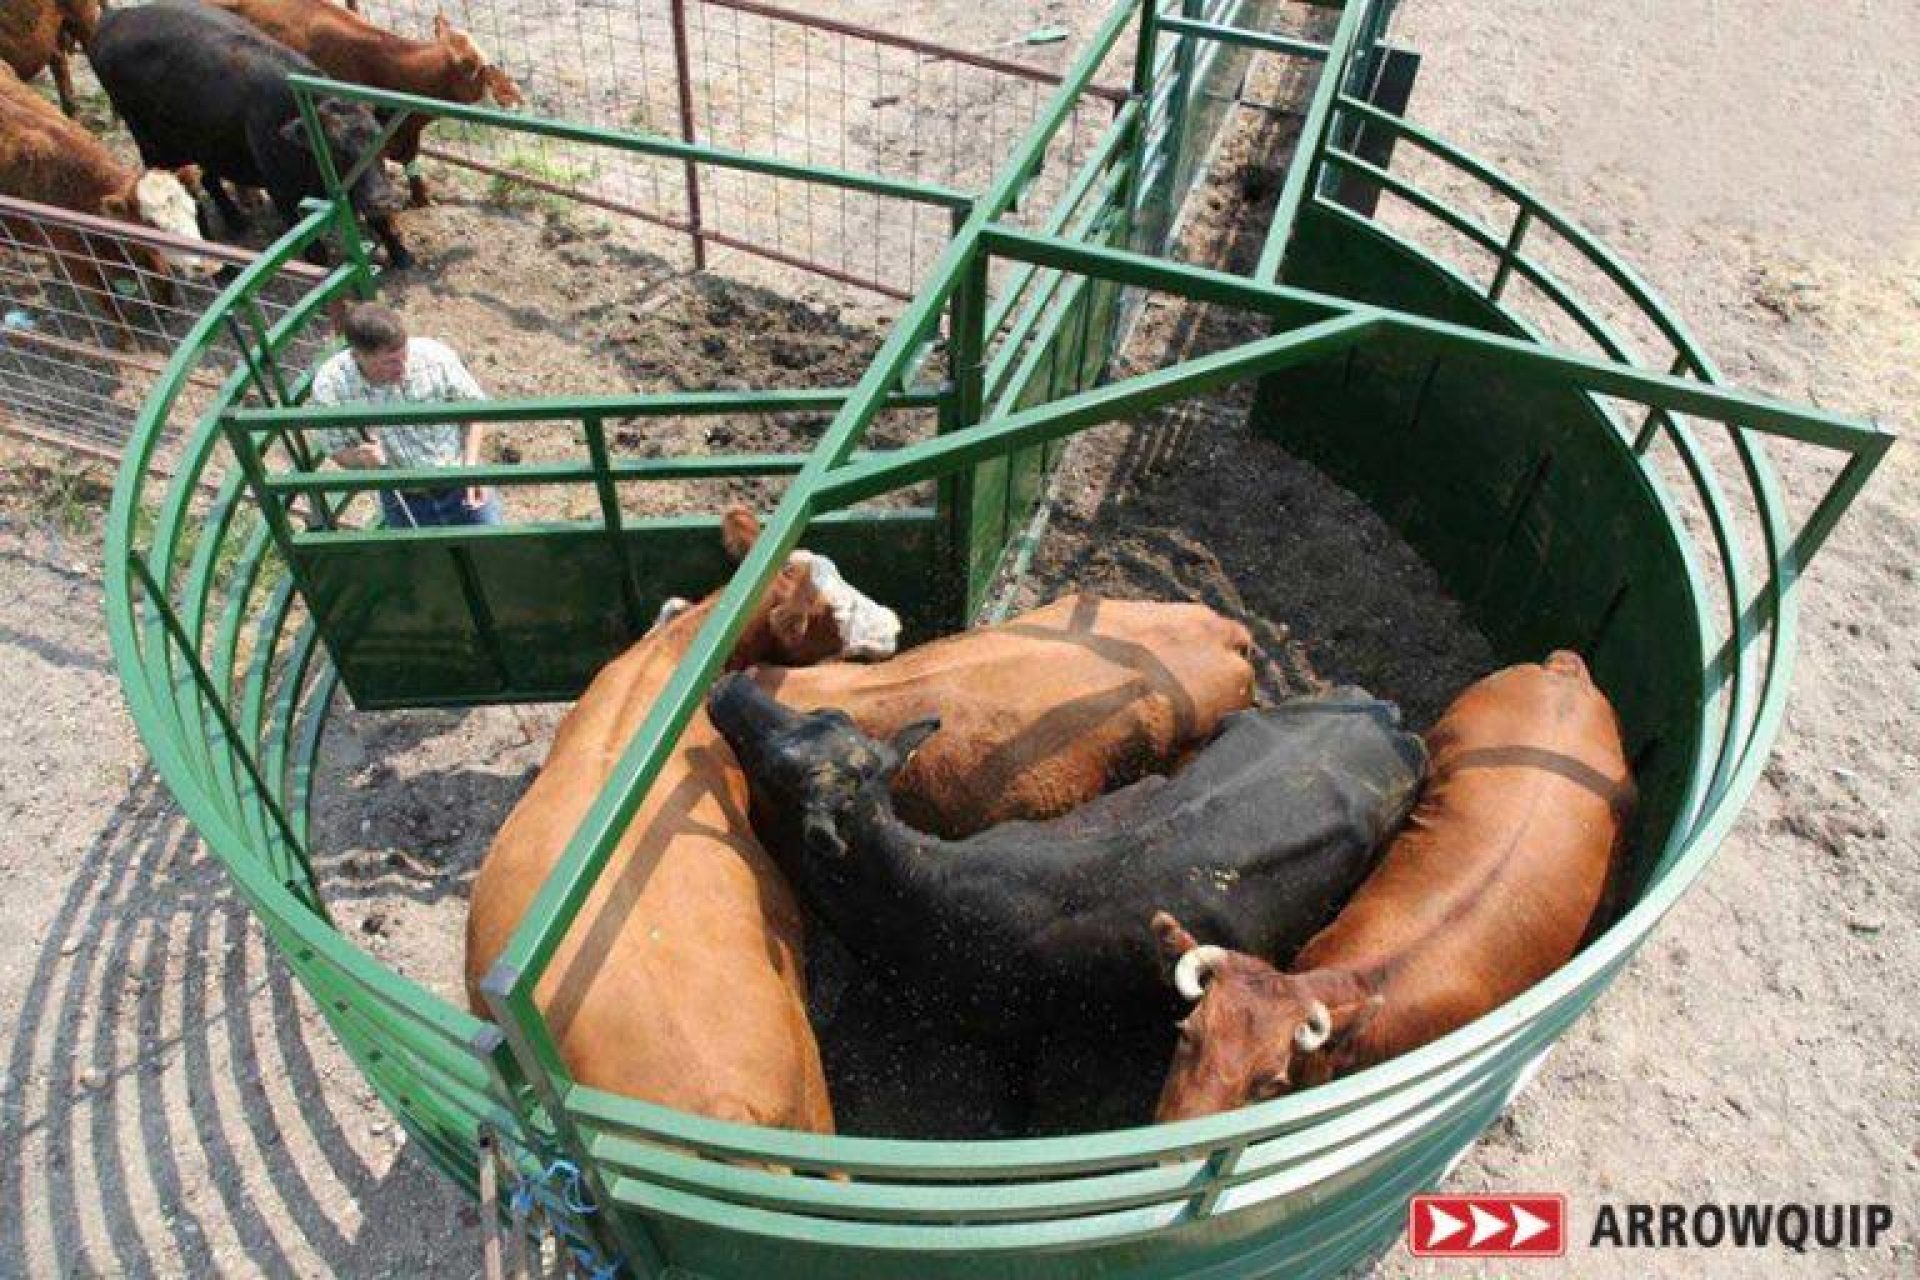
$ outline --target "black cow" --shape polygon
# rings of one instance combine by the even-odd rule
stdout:
[[[1397,730],[1398,711],[1356,689],[1228,716],[1219,735],[1172,778],[1151,777],[1096,799],[1058,820],[1013,822],[952,842],[910,828],[896,817],[888,784],[937,721],[910,726],[890,744],[866,738],[841,711],[798,714],[775,701],[743,674],[720,681],[708,701],[712,721],[734,748],[749,780],[755,830],[812,910],[853,952],[930,994],[926,1003],[976,1035],[1015,1039],[1039,1035],[1056,1023],[1089,1020],[1119,1028],[1156,1020],[1164,1028],[1179,1009],[1147,923],[1157,909],[1203,920],[1207,937],[1234,938],[1234,947],[1283,961],[1336,915],[1414,803],[1427,758],[1420,738]]]
[[[304,197],[326,195],[323,180],[287,77],[292,73],[320,74],[312,63],[232,15],[198,3],[163,2],[106,12],[89,57],[118,114],[125,120],[148,167],[201,166],[207,188],[229,226],[242,226],[243,218],[222,180],[265,189],[282,217],[292,225]],[[403,269],[412,262],[391,221],[405,202],[376,162],[354,185],[349,198],[385,245],[392,266]],[[379,132],[374,114],[363,106],[322,99],[317,109],[334,161],[343,174],[375,144]]]

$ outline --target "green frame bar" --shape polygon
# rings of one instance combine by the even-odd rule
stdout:
[[[294,427],[315,429],[431,425],[453,422],[483,423],[565,421],[590,416],[604,419],[717,415],[836,409],[850,397],[853,390],[828,388],[755,391],[700,391],[672,393],[529,398],[377,405],[304,406],[292,408],[231,408],[222,415],[224,421],[257,434]],[[924,388],[890,393],[883,404],[886,409],[938,408],[948,391]]]
[[[963,208],[972,203],[971,195],[935,184],[883,178],[879,176],[795,162],[651,134],[576,124],[473,104],[462,104],[297,73],[287,79],[304,113],[317,95],[378,107],[491,126],[506,130],[673,159],[688,160],[723,168],[841,188],[868,194],[951,208]]]
[[[1162,29],[1176,34],[1241,46],[1264,52],[1324,62],[1331,58],[1332,45],[1174,16],[1164,16],[1159,20]]]
[[[1305,200],[1320,171],[1321,154],[1331,129],[1336,100],[1342,96],[1344,79],[1374,5],[1367,0],[1347,0],[1327,53],[1327,57],[1309,105],[1254,274],[1256,280],[1269,283],[1278,279]]]
[[[840,468],[813,487],[816,509],[831,509],[871,498],[932,474],[943,474],[994,456],[1052,440],[1119,418],[1131,416],[1291,364],[1327,355],[1356,344],[1381,325],[1383,317],[1369,312],[1335,316],[1291,331],[1021,411],[868,461]]]

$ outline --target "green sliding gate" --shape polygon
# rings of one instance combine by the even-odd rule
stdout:
[[[1596,240],[1496,171],[1367,101],[1387,6],[1348,0],[1326,45],[1247,29],[1260,6],[1122,4],[1089,38],[1029,135],[985,191],[959,193],[789,165],[807,178],[950,209],[952,239],[853,388],[467,405],[454,416],[578,423],[578,461],[436,473],[435,482],[576,484],[598,494],[598,521],[480,531],[342,531],[332,517],[367,477],[312,472],[298,427],[422,419],[431,409],[310,412],[278,356],[337,299],[369,287],[365,253],[343,202],[317,207],[194,328],[141,417],[109,518],[110,630],[129,706],[163,776],[374,1087],[441,1168],[471,1188],[483,1126],[525,1171],[570,1160],[587,1199],[569,1227],[600,1262],[651,1276],[1335,1275],[1397,1235],[1408,1195],[1436,1182],[1713,857],[1757,778],[1785,711],[1799,575],[1891,444],[1879,427],[1730,390],[1658,297]],[[1396,1061],[1301,1095],[1178,1125],[1037,1141],[921,1143],[806,1135],[729,1125],[590,1090],[569,1078],[533,997],[535,985],[762,590],[802,537],[843,559],[854,581],[907,611],[920,635],[956,626],[972,611],[1058,446],[1073,432],[1252,378],[1261,384],[1253,423],[1320,463],[1400,526],[1508,659],[1579,647],[1620,706],[1644,789],[1631,908],[1567,966],[1503,1009]],[[386,970],[333,929],[308,859],[307,806],[319,737],[342,680],[365,707],[566,696],[644,624],[657,597],[721,581],[708,521],[628,520],[616,484],[709,474],[788,475],[784,496],[483,987],[491,1018],[479,1019]],[[1172,261],[1164,229],[1205,150],[1231,47],[1305,58],[1323,66],[1256,273],[1245,278]],[[788,457],[614,460],[605,447],[609,420],[796,404],[834,413],[814,450]],[[1102,381],[1118,322],[1141,292],[1162,292],[1268,316],[1273,336],[1117,381]],[[1131,91],[1050,208],[1018,209],[1061,124],[1115,50],[1133,67]],[[1493,227],[1358,152],[1362,128],[1439,159],[1512,215]],[[675,142],[431,103],[435,114],[763,172],[772,162]],[[271,325],[255,302],[274,266],[337,232],[348,260]],[[1764,446],[1768,437],[1832,460],[1822,491],[1797,516],[1783,499]],[[223,334],[243,334],[248,356],[209,403],[188,394]],[[1545,235],[1595,269],[1615,296],[1586,297],[1534,251]],[[930,414],[936,429],[902,448],[862,447],[883,412]],[[1491,252],[1487,280],[1429,244],[1438,224]],[[145,464],[170,426],[186,444],[171,488],[150,487]],[[1392,212],[1365,218],[1333,197],[1359,181],[1390,195]],[[861,504],[932,480],[934,505],[885,511]],[[300,88],[409,109],[422,102],[316,81]],[[1547,340],[1570,325],[1585,345]]]

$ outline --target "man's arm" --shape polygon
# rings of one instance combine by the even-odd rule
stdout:
[[[445,399],[460,401],[485,401],[488,397],[455,352],[443,344],[436,344],[435,353],[441,364],[440,374],[441,392]],[[461,465],[469,467],[480,465],[485,437],[485,424],[469,422],[462,424],[461,451]],[[468,485],[465,494],[467,505],[476,509],[485,504],[489,497],[487,485]]]
[[[312,429],[307,433],[310,443],[329,460],[342,467],[352,469],[378,469],[387,465],[384,448],[368,432],[343,429]],[[336,361],[349,358],[343,351],[322,366],[316,375],[307,402],[312,407],[332,407],[346,402]]]

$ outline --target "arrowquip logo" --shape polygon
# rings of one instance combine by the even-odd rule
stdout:
[[[1480,1195],[1416,1195],[1410,1200],[1406,1243],[1412,1256],[1431,1258],[1545,1258],[1565,1256],[1569,1245],[1596,1250],[1783,1250],[1801,1253],[1817,1250],[1873,1251],[1891,1243],[1895,1214],[1890,1204],[1869,1202],[1815,1203],[1714,1202],[1691,1204],[1632,1202],[1599,1204],[1584,1225],[1570,1219],[1566,1196],[1554,1194],[1484,1194]]]
[[[1408,1249],[1417,1257],[1556,1257],[1566,1252],[1566,1198],[1561,1195],[1415,1195],[1409,1205]]]
[[[1698,1205],[1629,1203],[1623,1205],[1603,1204],[1597,1210],[1587,1242],[1593,1248],[1638,1249],[1786,1249],[1797,1252],[1819,1249],[1873,1250],[1885,1241],[1895,1219],[1891,1205],[1880,1203],[1707,1203]]]

